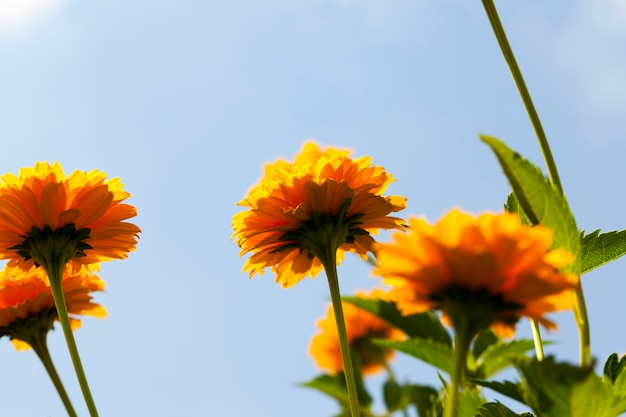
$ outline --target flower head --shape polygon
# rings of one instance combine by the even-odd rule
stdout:
[[[27,269],[36,264],[42,264],[44,254],[53,251],[64,260],[79,266],[117,258],[125,258],[128,252],[134,250],[140,230],[136,225],[123,221],[136,215],[135,207],[121,203],[131,195],[122,189],[123,185],[118,178],[106,180],[106,174],[97,170],[87,172],[78,170],[66,177],[59,163],[37,162],[34,167],[21,168],[18,176],[9,173],[0,177],[0,259],[8,259],[11,266],[18,266]]]
[[[40,330],[46,332],[51,329],[57,317],[54,300],[51,289],[46,282],[45,270],[33,268],[27,271],[16,268],[5,267],[0,273],[0,336],[9,336],[18,350],[28,349],[33,340],[39,337]],[[99,277],[83,269],[74,275],[66,270],[62,282],[65,299],[70,316],[71,325],[74,330],[82,325],[78,315],[87,315],[103,319],[107,314],[106,309],[94,302],[91,293],[95,291],[103,291],[105,284]]]
[[[371,339],[380,338],[399,340],[405,338],[404,333],[376,316],[348,302],[341,302],[344,314],[348,340],[352,352],[356,354],[360,361],[361,371],[364,375],[376,373],[393,357],[393,350],[373,344]],[[332,306],[329,306],[326,317],[318,321],[320,332],[312,338],[310,349],[310,353],[319,367],[330,373],[335,374],[344,370],[341,355],[339,338],[337,332],[337,327]],[[384,294],[382,290],[375,290],[368,294],[360,292],[356,295],[361,298],[375,299],[383,298]]]
[[[574,302],[573,288],[577,285],[577,277],[558,271],[573,260],[571,254],[559,249],[551,250],[553,231],[539,225],[534,227],[523,225],[515,214],[482,214],[476,217],[454,209],[433,226],[421,219],[411,217],[409,234],[395,233],[393,242],[380,245],[377,254],[379,264],[373,273],[384,278],[384,282],[392,287],[388,295],[405,315],[440,308],[456,328],[460,320],[472,320],[478,328],[491,326],[500,335],[512,337],[517,319],[523,316],[531,318],[550,328],[555,328],[554,323],[544,317],[545,313],[571,308]]]
[[[406,198],[381,195],[394,178],[381,167],[373,165],[370,157],[350,158],[348,151],[335,149],[330,147],[323,150],[314,142],[307,142],[293,162],[279,160],[266,166],[262,180],[248,192],[248,196],[237,204],[248,209],[236,214],[233,219],[234,237],[241,248],[241,254],[253,253],[246,261],[244,268],[252,276],[257,273],[262,274],[265,268],[271,268],[276,275],[276,281],[288,288],[307,276],[314,277],[323,267],[321,259],[328,252],[336,251],[339,262],[344,252],[351,251],[365,258],[375,242],[370,233],[376,233],[378,229],[402,228],[403,220],[388,215],[405,208]]]

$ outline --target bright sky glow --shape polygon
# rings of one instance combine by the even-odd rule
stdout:
[[[67,6],[68,0],[0,0],[0,33],[13,35],[23,33],[33,29],[40,23],[59,14]]]

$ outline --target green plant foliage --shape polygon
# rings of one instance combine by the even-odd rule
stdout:
[[[540,362],[535,359],[522,362],[518,365],[523,377],[520,389],[525,403],[531,406],[535,413],[543,417],[615,417],[626,411],[626,395],[621,391],[616,390],[612,384],[605,382],[593,372],[593,366],[583,367],[578,367],[563,363],[556,363],[551,356]]]
[[[500,340],[490,327],[485,330],[481,331],[473,342],[471,350],[473,356],[477,358],[481,356],[484,351],[490,346],[499,342]]]
[[[520,219],[523,224],[530,225],[531,223],[528,217],[519,203],[514,193],[510,193],[507,198],[507,200],[504,207],[507,212],[517,214],[520,218]]]
[[[429,386],[415,385],[406,385],[404,391],[407,398],[407,403],[414,405],[419,417],[438,417],[442,410],[442,405],[439,393],[433,388]]]
[[[475,416],[477,412],[480,408],[487,400],[475,389],[463,389],[459,394],[458,416]]]
[[[520,205],[532,224],[542,224],[554,231],[553,248],[563,248],[575,256],[574,262],[564,269],[568,272],[580,275],[580,251],[581,243],[580,234],[576,226],[575,220],[570,208],[564,196],[559,193],[544,175],[541,170],[512,150],[506,145],[495,137],[480,135],[481,140],[491,147],[497,158],[507,178]]]
[[[322,374],[311,380],[301,384],[302,386],[314,389],[327,395],[335,399],[343,409],[349,409],[349,400],[344,373],[339,373],[335,375]],[[354,375],[357,383],[357,392],[359,399],[359,403],[364,410],[368,409],[372,402],[372,400],[369,394],[365,389],[362,378],[357,374]]]
[[[480,412],[476,417],[532,417],[532,414],[528,413],[517,414],[511,410],[500,403],[486,403],[481,406],[479,410]]]
[[[602,265],[617,259],[626,253],[626,230],[622,231],[614,231],[600,234],[599,229],[587,234],[581,232],[581,274],[588,272]]]
[[[517,360],[524,357],[526,352],[534,348],[534,341],[527,339],[515,339],[517,340],[505,341],[500,340],[496,343],[494,343],[487,347],[480,356],[475,359],[477,366],[481,378],[488,378],[507,367],[512,365]],[[544,345],[549,344],[544,341]]]
[[[612,353],[607,359],[604,366],[604,376],[611,382],[615,382],[618,377],[622,372],[626,366],[626,356],[624,356],[620,359],[616,353]]]
[[[342,297],[342,299],[377,316],[403,331],[410,337],[431,340],[445,345],[449,347],[452,346],[452,340],[437,314],[432,311],[406,316],[403,316],[397,308],[394,302],[371,299],[365,299],[357,297]]]
[[[383,386],[383,398],[388,411],[392,412],[399,409],[403,406],[403,389],[394,379],[388,379]]]
[[[399,351],[419,359],[449,374],[451,373],[453,360],[453,352],[450,346],[427,339],[416,338],[412,338],[404,341],[394,341],[383,339],[374,339],[373,342],[378,345],[391,348]]]
[[[514,383],[510,381],[499,382],[497,381],[485,381],[474,379],[468,379],[472,382],[476,384],[484,387],[489,388],[494,391],[504,395],[521,403],[524,403],[524,400],[520,391],[520,386],[518,383]]]

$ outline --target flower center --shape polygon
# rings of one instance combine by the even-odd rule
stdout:
[[[42,231],[34,226],[28,234],[20,236],[25,239],[21,244],[8,248],[14,250],[27,261],[32,258],[37,266],[43,265],[48,271],[48,266],[65,264],[74,258],[83,257],[87,255],[83,251],[93,248],[84,241],[89,238],[91,230],[88,228],[77,230],[74,223],[69,223],[52,231],[51,227],[46,225]]]
[[[278,239],[287,243],[271,252],[273,253],[289,249],[298,248],[301,252],[305,249],[310,260],[316,257],[321,258],[330,252],[335,252],[343,243],[353,244],[357,236],[369,235],[370,233],[359,227],[362,223],[358,221],[364,214],[355,214],[348,216],[347,212],[352,200],[348,198],[340,207],[336,214],[326,213],[314,213],[305,221],[301,223],[299,229],[285,233]]]
[[[57,318],[57,313],[56,308],[52,307],[43,310],[32,316],[21,319],[16,319],[8,325],[4,327],[0,327],[0,337],[7,336],[12,340],[16,339],[27,343],[33,347],[36,347],[38,340],[46,335],[54,327],[54,322]]]
[[[519,304],[505,301],[502,294],[493,294],[484,289],[468,289],[456,284],[450,284],[440,291],[431,295],[430,300],[436,302],[443,312],[447,315],[457,332],[462,329],[474,335],[490,326],[497,321],[509,325],[514,325],[519,319],[518,311],[524,307]]]

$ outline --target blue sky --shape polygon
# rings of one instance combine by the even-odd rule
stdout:
[[[539,165],[543,165],[535,138],[479,0],[411,1],[407,0],[191,1],[79,2],[75,0],[0,0],[0,172],[12,172],[41,160],[61,162],[67,171],[97,168],[122,179],[140,213],[135,222],[144,230],[136,251],[126,260],[103,264],[101,276],[109,285],[97,298],[110,312],[105,320],[86,318],[76,337],[98,407],[102,416],[331,416],[336,404],[315,392],[296,386],[319,373],[306,352],[318,318],[324,315],[328,300],[326,279],[305,280],[287,291],[274,283],[270,274],[250,280],[240,272],[244,262],[231,238],[230,222],[237,203],[260,177],[263,164],[279,157],[292,157],[306,139],[353,149],[355,156],[368,155],[398,178],[388,192],[409,197],[407,214],[423,215],[433,221],[455,206],[473,212],[500,211],[509,188],[493,155],[478,139],[479,132],[496,136]],[[495,2],[551,142],[568,198],[581,229],[625,230],[623,180],[626,175],[626,7],[622,0],[578,0],[551,2],[528,0],[522,3]],[[34,352],[15,352],[6,339],[0,345],[2,415],[17,417],[60,416],[66,414]],[[592,351],[602,362],[611,352],[626,353],[626,338],[623,327],[624,260],[583,276],[592,327]],[[52,354],[80,416],[86,414],[60,330],[48,336]],[[571,313],[555,315],[561,330],[549,335],[560,360],[577,360],[577,337]],[[350,257],[338,269],[344,294],[378,285],[367,266]],[[399,355],[393,366],[401,380],[437,384],[436,372]],[[519,335],[528,335],[526,323],[520,323]]]

